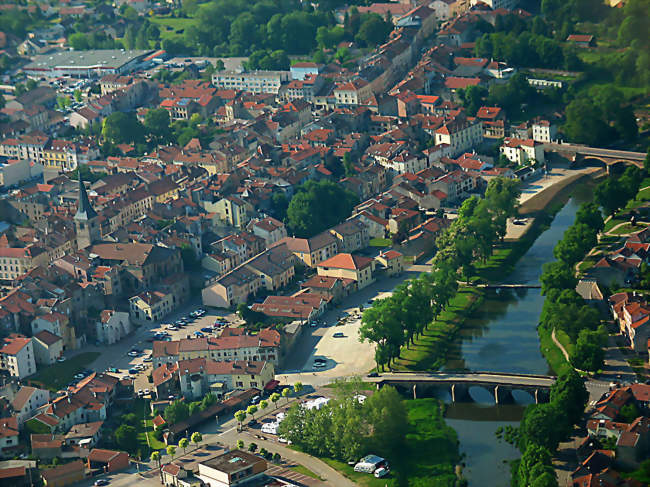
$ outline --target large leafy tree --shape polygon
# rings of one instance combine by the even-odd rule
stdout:
[[[111,113],[103,122],[102,127],[102,136],[104,140],[115,144],[139,142],[143,140],[145,131],[143,126],[137,119],[134,113],[118,112]]]

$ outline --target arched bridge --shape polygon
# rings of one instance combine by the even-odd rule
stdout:
[[[521,390],[529,392],[537,404],[548,399],[550,389],[557,379],[552,376],[487,372],[440,372],[426,373],[384,373],[374,377],[366,377],[366,381],[376,383],[377,388],[388,384],[399,388],[412,390],[415,399],[419,391],[423,391],[430,388],[446,388],[450,391],[453,402],[471,399],[469,395],[469,388],[473,386],[480,386],[492,392],[496,404],[512,401],[512,390]]]
[[[613,149],[605,149],[567,143],[548,143],[544,145],[544,150],[548,152],[556,152],[568,158],[574,162],[586,159],[594,159],[600,161],[605,164],[608,168],[614,164],[621,163],[633,164],[641,168],[643,167],[643,162],[646,156],[646,153],[628,151]]]

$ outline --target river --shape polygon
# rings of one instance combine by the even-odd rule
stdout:
[[[448,368],[467,368],[472,370],[483,371],[547,374],[549,370],[547,363],[540,351],[536,328],[543,305],[543,297],[538,289],[518,289],[512,290],[490,291],[482,305],[465,324],[458,346],[458,357],[449,361]],[[478,387],[469,389],[474,402],[449,404],[446,416],[447,423],[457,431],[460,443],[460,452],[466,456],[464,474],[471,487],[502,487],[510,485],[510,470],[508,461],[520,457],[519,451],[504,441],[496,439],[495,432],[499,426],[518,424],[525,406],[533,401],[529,394],[519,391],[513,393],[515,404],[495,406],[493,396],[484,389]],[[573,221],[580,204],[591,199],[593,186],[589,184],[582,184],[574,188],[566,204],[556,215],[550,225],[537,239],[518,263],[514,271],[502,281],[506,283],[539,283],[542,265],[553,260],[553,248]]]

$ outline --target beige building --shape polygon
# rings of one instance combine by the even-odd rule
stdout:
[[[435,131],[435,145],[448,144],[450,153],[454,156],[461,154],[481,144],[483,140],[483,133],[482,122],[477,119],[470,120],[457,117],[457,118],[443,125]]]
[[[49,257],[47,252],[44,248],[31,245],[24,248],[16,248],[6,247],[0,248],[0,280],[12,280],[24,274],[35,267],[48,264]]]
[[[134,322],[143,323],[160,321],[172,311],[175,309],[174,298],[173,293],[165,293],[161,291],[145,291],[135,296],[129,298],[130,308],[130,317]]]
[[[330,232],[326,231],[308,239],[291,237],[285,238],[277,242],[277,245],[285,244],[290,251],[307,266],[314,268],[321,262],[335,255],[338,251],[338,241]]]
[[[544,150],[544,145],[531,139],[506,138],[500,148],[500,152],[512,162],[521,165],[534,162],[543,163],[545,162]]]
[[[40,365],[51,365],[56,363],[57,358],[61,357],[63,353],[63,342],[62,338],[46,330],[43,330],[33,336],[32,340],[33,344],[35,359],[36,363]]]
[[[404,269],[404,256],[399,252],[394,250],[390,250],[385,252],[380,253],[375,259],[382,265],[386,272],[386,275],[389,276],[399,275]]]
[[[71,325],[69,317],[62,313],[56,312],[51,312],[36,317],[31,324],[32,333],[35,335],[44,330],[48,331],[57,336],[62,338],[63,342],[63,346],[65,350],[71,350],[76,348],[76,334],[74,326]]]
[[[360,78],[358,78],[349,82],[339,84],[334,90],[335,101],[337,106],[341,106],[358,105],[370,98],[373,94],[371,85],[366,81]]]
[[[131,333],[132,329],[129,313],[106,309],[100,313],[100,320],[96,322],[96,334],[98,342],[111,345],[121,340]]]
[[[228,308],[231,306],[246,302],[249,296],[256,293],[260,288],[264,286],[264,281],[260,276],[243,266],[241,266],[218,279],[215,283],[207,287],[202,290],[202,301],[203,305],[221,308]]]
[[[355,281],[358,289],[362,289],[375,281],[373,274],[375,267],[375,261],[370,258],[347,253],[340,253],[331,258],[324,261],[317,265],[317,271],[319,276],[325,276],[346,279],[351,279]]]

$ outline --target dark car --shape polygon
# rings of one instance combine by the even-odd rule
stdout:
[[[134,375],[138,373],[139,371],[137,369],[131,368],[128,371],[128,373]]]
[[[213,329],[208,327],[205,327],[201,328],[201,331],[208,333],[210,333],[214,330]]]
[[[377,377],[380,375],[376,372],[370,372],[368,375],[368,377]]]
[[[258,425],[259,424],[257,420],[253,419],[246,424],[250,427],[254,427]]]

